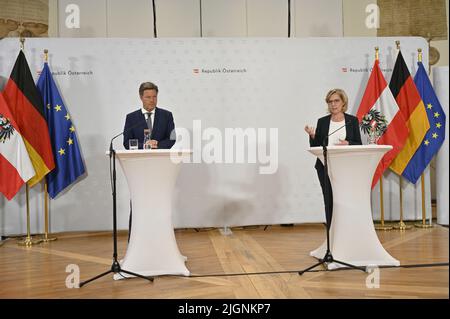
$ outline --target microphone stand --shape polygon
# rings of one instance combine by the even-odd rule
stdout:
[[[121,272],[127,274],[144,279],[148,280],[153,283],[154,277],[148,277],[126,270],[122,269],[118,261],[117,256],[117,224],[116,187],[116,178],[115,157],[116,153],[113,147],[113,140],[117,137],[123,134],[123,132],[112,138],[110,145],[109,152],[110,162],[112,158],[113,168],[112,174],[113,184],[112,188],[113,206],[113,261],[111,269],[92,278],[83,282],[81,282],[79,286],[80,288],[90,282],[100,278],[110,273],[116,274]]]
[[[366,272],[366,270],[364,267],[360,267],[334,259],[330,249],[330,233],[331,221],[326,221],[326,240],[327,246],[325,256],[321,259],[319,259],[319,262],[305,269],[298,272],[300,276],[318,266],[328,263],[336,263],[341,264],[350,268],[357,269]],[[328,150],[327,147],[328,141],[328,137],[343,127],[341,127],[330,134],[324,139],[322,144],[324,160],[324,179],[323,184],[325,187],[324,193],[326,199],[328,199],[330,190],[329,189],[330,183],[328,183],[328,161],[327,154]],[[330,205],[326,205],[325,209],[327,210],[326,215],[331,216],[332,212]],[[328,270],[328,268],[325,269]]]

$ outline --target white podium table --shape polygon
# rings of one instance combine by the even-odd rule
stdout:
[[[116,151],[116,155],[123,170],[129,187],[132,205],[132,230],[125,257],[120,262],[121,268],[145,276],[155,276],[169,274],[183,275],[188,276],[190,272],[185,265],[186,258],[180,252],[176,242],[172,220],[172,194],[180,166],[181,158],[189,157],[192,151],[186,150],[171,150],[155,149],[153,150],[122,150]],[[134,277],[124,273],[114,274],[114,279],[122,279],[126,277]]]
[[[388,265],[399,266],[400,262],[392,257],[382,246],[377,236],[373,223],[371,205],[371,186],[374,173],[379,162],[386,152],[393,148],[389,145],[356,145],[352,146],[328,146],[328,171],[332,187],[333,199],[333,212],[330,233],[330,250],[333,256],[337,260],[357,266],[373,266]],[[326,240],[319,248],[309,254],[321,260],[326,252]],[[323,162],[323,147],[313,147],[308,150]],[[346,266],[336,263],[329,263],[326,268],[334,269]]]

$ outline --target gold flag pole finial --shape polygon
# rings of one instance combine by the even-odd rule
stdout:
[[[48,49],[44,49],[44,62],[47,63],[48,61]]]
[[[375,47],[375,60],[379,60],[379,47]]]
[[[21,36],[19,40],[20,42],[20,48],[23,52],[24,50],[24,48],[25,38]]]
[[[401,41],[397,40],[395,41],[397,50],[400,50],[400,42]]]
[[[420,48],[418,48],[418,61],[421,62],[422,62],[422,49]]]

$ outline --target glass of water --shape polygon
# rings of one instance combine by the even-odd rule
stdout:
[[[130,139],[129,142],[129,149],[132,150],[137,150],[138,148],[138,139]]]

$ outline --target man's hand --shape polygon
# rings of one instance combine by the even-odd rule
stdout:
[[[334,145],[349,145],[349,142],[347,140],[343,140],[339,139],[339,142]]]
[[[158,148],[158,141],[156,140],[151,140],[149,141],[152,149],[154,149]]]

